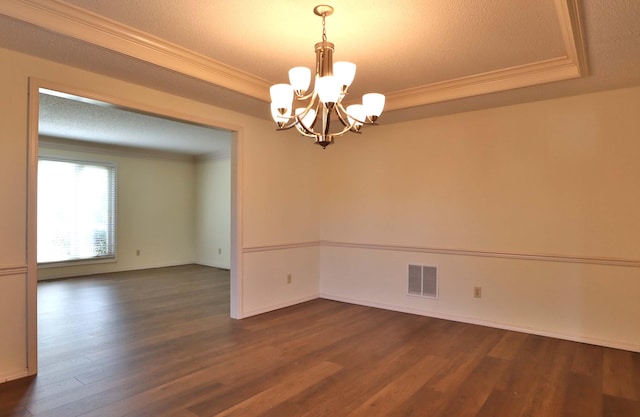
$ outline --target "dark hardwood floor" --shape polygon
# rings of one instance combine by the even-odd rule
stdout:
[[[145,416],[198,417],[213,416],[274,417],[377,417],[436,417],[599,416],[640,417],[640,354],[636,353],[323,300],[318,300],[239,321],[229,319],[229,273],[218,269],[193,265],[40,283],[39,290],[39,376],[0,385],[0,416],[93,417]]]

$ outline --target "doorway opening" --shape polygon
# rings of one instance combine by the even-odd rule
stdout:
[[[168,109],[155,108],[119,98],[111,97],[30,79],[29,118],[28,266],[28,368],[30,375],[37,372],[37,284],[40,273],[44,279],[195,263],[230,270],[230,317],[239,318],[237,227],[238,211],[237,174],[240,129],[212,120],[203,120]],[[111,160],[117,168],[115,255],[109,259],[90,259],[53,262],[39,265],[37,257],[38,199],[37,167],[39,155],[59,159]],[[207,194],[213,189],[217,194],[213,196]],[[217,210],[218,216],[210,216]]]

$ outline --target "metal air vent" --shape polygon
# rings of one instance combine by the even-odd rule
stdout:
[[[412,295],[438,299],[438,286],[437,267],[432,266],[412,265],[408,265],[408,294]]]

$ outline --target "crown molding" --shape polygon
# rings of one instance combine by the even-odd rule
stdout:
[[[394,92],[386,93],[386,100],[385,111],[395,110],[502,91],[582,77],[587,74],[587,63],[585,46],[579,9],[579,0],[554,0],[565,51],[565,56],[487,72]]]
[[[468,76],[386,94],[385,111],[397,110],[406,108],[456,99],[475,96],[524,87],[580,77],[579,72],[571,60],[566,57],[554,59]]]
[[[583,27],[580,11],[580,0],[555,0],[556,9],[558,16],[561,31],[562,31],[564,45],[567,56],[575,67],[580,77],[588,75],[588,67],[586,50]]]
[[[59,0],[5,0],[0,3],[0,13],[36,25],[45,29],[81,40],[120,53],[268,102],[270,82],[159,38]],[[587,62],[580,10],[580,0],[554,0],[566,56],[504,69],[497,70],[394,92],[386,92],[386,110],[395,110],[558,81],[586,76]]]
[[[0,4],[0,13],[35,25],[50,31],[59,33],[86,42],[202,80],[215,84],[264,101],[269,101],[269,88],[271,83],[263,79],[154,36],[144,32],[59,0],[3,0]]]

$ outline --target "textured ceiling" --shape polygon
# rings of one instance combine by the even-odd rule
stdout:
[[[636,85],[640,83],[640,1],[623,0],[591,1],[569,0],[438,0],[424,1],[353,0],[334,3],[335,13],[327,18],[327,36],[336,46],[335,59],[354,61],[359,67],[350,95],[355,98],[367,91],[387,93],[389,106],[379,122],[388,123]],[[269,118],[268,85],[285,81],[288,68],[297,65],[314,66],[313,45],[321,39],[321,20],[311,12],[318,1],[300,0],[264,1],[252,0],[226,1],[172,0],[102,1],[88,0],[3,0],[0,4],[0,47],[16,50],[262,118]]]
[[[554,2],[550,0],[531,2],[504,0],[465,1],[445,0],[390,2],[386,0],[352,0],[335,3],[335,13],[326,19],[327,39],[336,45],[335,60],[353,60],[358,66],[358,76],[371,81],[368,88],[382,88],[384,93],[561,56],[564,50]],[[139,0],[132,2],[114,1],[68,0],[68,2],[204,55],[272,82],[286,81],[288,68],[298,65],[314,66],[314,44],[322,39],[321,19],[312,12],[318,0],[276,1],[238,1],[218,0],[182,2],[178,8],[173,0]],[[387,74],[402,75],[393,78]]]
[[[198,156],[214,154],[219,155],[231,155],[231,133],[227,131],[169,120],[116,107],[105,103],[91,102],[71,96],[62,97],[54,93],[40,93],[39,106],[39,134],[51,137],[85,141],[121,147],[124,146]]]

